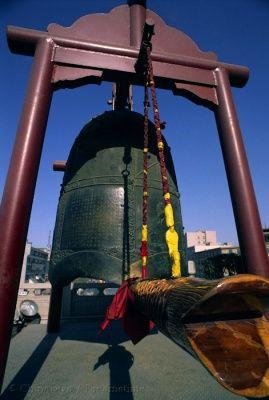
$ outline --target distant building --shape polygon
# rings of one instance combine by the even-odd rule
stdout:
[[[46,247],[42,248],[38,248],[38,250],[40,250],[46,253],[47,253],[48,257],[48,262],[50,260],[51,250],[51,248],[49,247]]]
[[[31,252],[31,250],[32,244],[27,241],[25,246],[25,250],[24,255],[22,268],[20,282],[20,288],[22,285],[25,281],[27,265],[27,259]]]
[[[217,242],[217,236],[216,231],[200,230],[193,232],[186,232],[185,236],[186,252],[187,261],[188,269],[189,274],[201,277],[203,276],[203,267],[202,262],[209,258],[213,257],[220,254],[225,254],[232,253],[239,254],[239,247],[235,246],[228,242],[221,244]]]
[[[240,255],[240,249],[238,246],[234,246],[230,243],[225,243],[221,244],[217,243],[216,232],[214,231],[198,231],[194,232],[186,232],[186,244],[192,244],[191,246],[187,246],[186,253],[187,255],[188,271],[190,275],[194,275],[200,277],[204,277],[203,267],[203,262],[208,259],[222,254],[235,254]],[[268,255],[269,257],[269,228],[264,228],[263,230],[266,247]],[[215,244],[207,242],[208,238],[215,240]]]
[[[185,241],[187,249],[188,247],[204,245],[216,245],[217,243],[217,238],[216,231],[200,230],[193,232],[186,232],[185,237]]]
[[[37,282],[45,282],[47,279],[50,254],[50,248],[37,248],[33,247],[31,243],[27,242],[25,248],[24,258],[23,261],[21,277],[20,282],[20,287],[26,282],[34,283]]]
[[[219,255],[228,254],[233,254],[240,255],[240,248],[237,246],[233,246],[225,244],[217,246],[206,246],[209,248],[202,250],[204,249],[200,249],[196,246],[189,249],[189,255],[190,259],[189,261],[193,272],[194,269],[195,276],[200,277],[204,277],[204,269],[203,262],[208,259]]]

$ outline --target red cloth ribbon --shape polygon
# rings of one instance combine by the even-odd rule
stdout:
[[[141,242],[140,253],[141,257],[148,256],[147,247],[147,241],[143,241]]]
[[[134,299],[130,290],[129,289],[129,285],[134,282],[137,278],[133,278],[127,280],[120,286],[115,295],[110,305],[107,310],[105,318],[100,327],[101,332],[105,330],[112,320],[116,320],[121,319],[124,330],[135,345],[146,336],[149,334],[150,330],[154,327],[154,323],[146,317],[137,311],[134,305]]]

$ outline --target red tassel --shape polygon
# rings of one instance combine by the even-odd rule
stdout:
[[[111,304],[107,309],[106,316],[104,320],[100,326],[100,332],[104,331],[109,324],[111,320],[115,320],[120,319],[122,320],[123,327],[126,333],[130,338],[134,344],[138,343],[141,340],[147,335],[154,326],[154,323],[146,318],[146,317],[139,313],[134,306],[134,299],[129,289],[129,285],[138,278],[132,278],[124,282],[120,287],[114,297]]]

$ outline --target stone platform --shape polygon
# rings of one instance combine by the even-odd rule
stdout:
[[[64,323],[58,335],[54,334],[46,335],[46,325],[29,325],[12,339],[5,379],[1,400],[20,400],[27,399],[50,400],[54,399],[107,400],[154,400],[233,400],[242,398],[231,393],[218,384],[201,364],[163,335],[156,331],[134,346],[123,333],[120,325],[116,322],[102,335],[97,334],[99,323],[95,322]]]

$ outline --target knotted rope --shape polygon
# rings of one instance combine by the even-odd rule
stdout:
[[[178,235],[175,229],[173,211],[169,189],[169,185],[166,166],[164,150],[164,143],[162,139],[162,135],[161,124],[158,107],[151,55],[151,47],[147,46],[147,75],[145,88],[144,107],[144,143],[143,188],[143,214],[141,247],[142,269],[142,278],[147,278],[147,263],[148,253],[147,249],[148,233],[147,221],[148,191],[148,115],[149,101],[148,86],[150,89],[151,93],[155,127],[159,160],[161,173],[163,194],[165,206],[164,211],[166,224],[168,228],[165,235],[167,245],[172,264],[172,276],[177,277],[181,276],[180,259],[180,254],[178,248]]]

